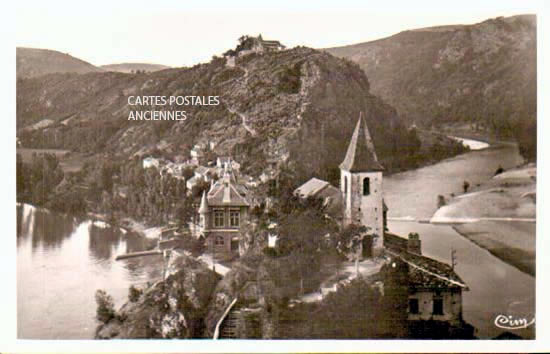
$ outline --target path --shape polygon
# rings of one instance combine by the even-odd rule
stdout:
[[[207,264],[210,269],[214,266],[215,270],[216,273],[222,276],[224,276],[232,269],[228,267],[221,264],[217,262],[213,263],[211,255],[204,254],[197,258]]]
[[[227,103],[225,104],[226,108],[230,113],[239,115],[242,120],[242,124],[245,129],[253,136],[257,136],[257,133],[252,127],[248,125],[247,120],[247,116],[242,113],[231,107]],[[236,81],[245,88],[248,84],[248,79],[249,73],[248,68],[235,65],[234,67],[238,67],[244,71],[244,76],[243,74],[242,80],[238,80]]]
[[[339,287],[347,284],[357,277],[355,269],[355,262],[343,262],[343,269],[338,274],[334,274],[324,281],[322,283],[320,287],[320,291],[304,294],[297,299],[297,302],[303,302],[308,303],[321,301],[326,296],[330,293],[337,291]],[[377,259],[368,259],[358,263],[359,274],[363,277],[367,277],[375,274],[379,272],[383,264],[383,260]]]

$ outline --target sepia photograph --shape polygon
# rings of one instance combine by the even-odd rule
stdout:
[[[537,28],[540,17],[534,2],[434,2],[383,4],[354,2],[289,5],[206,2],[22,2],[18,6],[15,57],[15,120],[16,250],[16,340],[41,340],[200,339],[205,341],[253,339],[270,340],[535,340],[544,335],[536,325],[537,193]]]

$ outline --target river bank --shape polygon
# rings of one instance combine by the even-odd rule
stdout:
[[[451,223],[457,232],[505,262],[530,275],[535,276],[536,256],[536,164],[527,164],[496,175],[487,181],[476,186],[468,193],[453,197],[447,204],[436,211],[431,220],[432,223]]]

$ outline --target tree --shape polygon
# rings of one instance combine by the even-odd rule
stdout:
[[[335,238],[336,248],[341,252],[355,259],[355,267],[356,275],[360,274],[358,273],[358,264],[361,257],[363,242],[366,237],[371,237],[372,239],[375,235],[367,233],[372,229],[363,225],[350,224],[341,231],[342,232],[337,233]]]
[[[185,196],[179,202],[176,210],[177,218],[179,225],[182,226],[186,225],[192,221],[195,210],[193,206],[193,198]]]
[[[194,173],[193,168],[189,167],[185,167],[182,171],[182,176],[187,180],[191,179],[194,175]]]
[[[310,314],[309,321],[313,324],[312,332],[314,338],[329,338],[333,339],[342,338],[395,338],[401,337],[399,330],[407,327],[406,316],[406,308],[404,312],[405,318],[394,308],[387,306],[388,300],[361,278],[356,278],[348,285],[341,287],[337,292],[331,293],[322,301],[318,310]]]
[[[290,268],[289,273],[297,275],[297,279],[290,279],[299,281],[300,292],[304,292],[304,281],[313,279],[318,273],[320,266],[321,251],[325,246],[324,242],[326,234],[335,229],[335,226],[318,210],[304,206],[299,206],[299,209],[294,210],[291,214],[283,216],[279,226],[279,239],[278,244],[279,250],[278,254],[287,257],[285,264]]]
[[[106,323],[110,321],[111,319],[115,318],[116,314],[114,307],[114,303],[113,298],[109,295],[103,290],[97,290],[95,295],[96,305],[97,303],[96,317],[100,322]]]

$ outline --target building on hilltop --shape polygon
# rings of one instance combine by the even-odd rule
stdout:
[[[230,67],[234,67],[236,63],[235,62],[235,58],[244,56],[250,54],[255,53],[259,54],[269,52],[274,52],[279,51],[285,49],[285,46],[278,41],[274,40],[264,40],[261,34],[256,37],[252,37],[246,35],[239,38],[239,45],[235,49],[231,49],[224,53],[224,57],[226,58],[226,65]]]
[[[259,34],[258,37],[253,38],[254,42],[254,45],[252,49],[257,52],[267,52],[283,50],[286,47],[279,42],[280,41],[272,40],[265,40],[263,39],[261,34]]]
[[[218,257],[223,258],[230,258],[238,254],[240,229],[241,225],[248,220],[249,210],[250,204],[247,199],[247,189],[242,185],[238,184],[234,175],[227,169],[223,176],[211,186],[208,192],[204,192],[202,196],[199,211],[199,226],[197,229],[197,237],[203,237],[206,242],[207,249]]]

